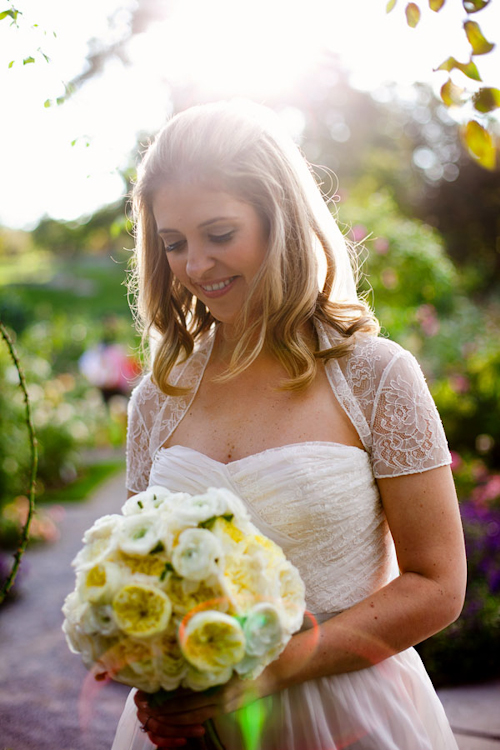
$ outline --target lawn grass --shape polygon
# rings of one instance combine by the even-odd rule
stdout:
[[[125,459],[111,459],[84,467],[74,482],[68,485],[63,488],[46,492],[36,500],[38,505],[57,504],[68,502],[78,502],[86,500],[93,491],[101,483],[115,474],[125,469]]]
[[[109,314],[131,317],[128,305],[126,288],[123,283],[126,276],[126,261],[115,262],[110,258],[99,258],[91,259],[86,258],[69,261],[57,261],[55,272],[50,276],[44,273],[42,283],[26,280],[6,284],[4,288],[14,295],[26,311],[37,313],[36,318],[49,317],[54,313],[71,311],[74,315],[84,314],[99,318]]]

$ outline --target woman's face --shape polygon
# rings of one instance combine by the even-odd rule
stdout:
[[[199,185],[188,184],[162,187],[154,196],[153,211],[159,233],[164,245],[167,259],[172,272],[183,285],[207,306],[215,319],[230,325],[234,323],[248,295],[249,287],[266,255],[268,243],[267,235],[261,219],[253,206],[240,200],[225,192],[208,189]]]

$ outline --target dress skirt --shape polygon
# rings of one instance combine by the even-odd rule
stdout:
[[[411,648],[372,667],[348,673],[311,680],[256,702],[249,708],[218,718],[215,722],[217,732],[225,750],[459,750],[442,706],[417,652]],[[131,691],[118,727],[112,750],[153,750],[154,746],[140,729]]]

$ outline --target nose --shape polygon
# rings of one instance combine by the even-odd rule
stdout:
[[[193,282],[198,282],[203,281],[207,273],[209,273],[215,264],[215,261],[204,244],[200,243],[201,244],[190,244],[188,248],[186,266],[186,273]]]

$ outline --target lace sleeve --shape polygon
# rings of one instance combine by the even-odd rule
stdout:
[[[371,424],[373,440],[372,457],[373,473],[377,478],[398,476],[421,472],[451,463],[451,459],[442,423],[420,367],[413,355],[398,347],[399,351],[395,354],[382,372],[373,405]]]
[[[132,392],[128,406],[127,440],[126,453],[127,462],[126,487],[131,492],[137,493],[147,489],[151,467],[150,446],[150,430],[147,426],[142,408],[144,404],[144,392],[148,383],[145,378]]]

